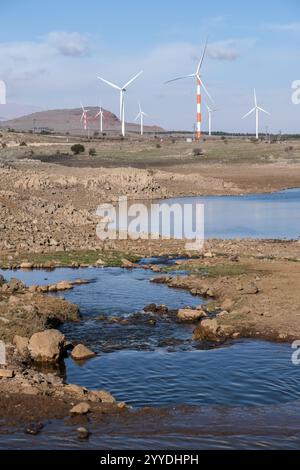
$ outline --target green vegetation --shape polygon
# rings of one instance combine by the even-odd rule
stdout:
[[[166,268],[164,270],[165,272],[184,271],[190,274],[196,275],[200,277],[209,277],[213,278],[220,277],[233,276],[237,276],[249,273],[249,269],[246,265],[234,264],[221,264],[206,266],[197,266],[191,263],[186,263],[188,264],[183,264]]]
[[[78,154],[83,153],[85,152],[85,147],[81,144],[75,144],[71,147],[71,151],[76,155],[80,155]]]
[[[48,253],[35,253],[31,254],[29,253],[21,254],[9,261],[3,258],[0,262],[1,267],[6,267],[16,265],[20,265],[22,262],[27,261],[35,265],[39,264],[48,265],[51,267],[68,267],[74,265],[95,265],[100,258],[106,266],[117,267],[122,266],[122,258],[132,262],[137,262],[140,258],[121,251],[81,250],[79,251],[67,251]]]
[[[97,155],[97,153],[95,148],[90,148],[89,151],[89,155],[93,157]]]

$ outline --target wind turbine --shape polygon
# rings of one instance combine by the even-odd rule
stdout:
[[[103,132],[103,121],[104,113],[101,105],[101,103],[99,107],[99,111],[96,115],[95,118],[101,117],[100,118],[100,131],[101,135]]]
[[[196,136],[199,141],[201,137],[201,85],[209,99],[213,102],[213,100],[208,91],[202,79],[201,70],[205,56],[207,48],[207,39],[205,45],[202,56],[198,65],[195,73],[176,78],[165,82],[167,84],[176,81],[188,78],[196,78],[197,84],[197,134]]]
[[[88,139],[89,137],[89,133],[88,122],[87,113],[91,111],[89,110],[84,108],[82,104],[81,103],[82,111],[82,115],[80,121],[81,122],[83,122],[84,127],[85,128],[83,129],[88,131]]]
[[[149,116],[144,112],[143,112],[141,107],[141,103],[139,103],[139,112],[135,120],[135,121],[139,119],[140,118],[141,130],[141,134],[143,137],[144,131],[144,117],[145,117]]]
[[[255,105],[254,108],[249,111],[242,119],[244,119],[249,116],[253,113],[255,112],[256,116],[256,138],[258,141],[259,137],[259,112],[262,112],[268,115],[272,115],[269,112],[258,106],[257,102],[257,98],[256,91],[254,88],[254,101]]]
[[[119,90],[120,94],[120,120],[122,123],[122,135],[124,138],[125,134],[125,94],[129,85],[131,85],[143,72],[141,71],[126,83],[125,84],[125,85],[121,87],[111,82],[106,80],[103,78],[98,76],[97,78],[103,82],[107,84],[113,88]]]
[[[212,134],[212,114],[216,111],[218,110],[210,108],[205,102],[208,113],[209,127],[209,136],[213,135]]]

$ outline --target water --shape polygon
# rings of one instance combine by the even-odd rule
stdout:
[[[125,401],[134,407],[187,405],[260,406],[286,403],[300,398],[300,370],[291,363],[292,350],[289,344],[278,344],[255,341],[240,341],[226,344],[218,348],[210,349],[204,344],[191,341],[193,326],[177,323],[175,315],[163,316],[142,313],[144,306],[150,303],[164,303],[173,309],[189,305],[193,307],[200,303],[201,299],[191,296],[188,292],[149,282],[154,273],[140,269],[128,271],[117,268],[98,269],[60,269],[53,271],[18,272],[18,277],[27,283],[48,284],[65,279],[73,280],[80,278],[92,280],[91,284],[77,287],[63,294],[65,298],[79,305],[82,316],[82,322],[65,324],[62,328],[68,339],[82,342],[97,352],[97,357],[80,366],[70,358],[66,361],[68,381],[96,389],[108,389],[121,401]],[[128,320],[125,325],[108,321],[110,316]],[[99,315],[108,315],[107,320],[99,321]],[[4,275],[8,278],[16,273],[5,271]],[[157,318],[156,325],[150,324],[147,320]]]
[[[204,204],[205,223],[205,238],[216,238],[231,239],[239,237],[244,238],[261,238],[296,239],[300,237],[300,188],[268,194],[258,194],[242,196],[222,196],[190,197],[169,199],[163,202],[169,205],[176,204],[191,204],[194,208],[196,203],[200,203]],[[178,220],[175,223],[175,233],[180,233],[181,227]],[[152,232],[166,233],[158,229],[159,225],[155,224],[152,228]],[[187,238],[193,234],[192,230],[188,229],[186,233]],[[153,210],[153,218],[157,214],[157,210]]]
[[[84,367],[77,366],[72,360],[67,360],[68,380],[89,387],[109,389],[119,400],[125,401],[135,407],[148,406],[165,406],[185,404],[198,406],[202,405],[251,406],[278,404],[300,399],[300,372],[291,362],[291,345],[275,345],[270,343],[245,341],[226,347],[210,350],[168,351],[162,349],[151,352],[124,351],[101,355],[91,361]]]
[[[19,428],[0,435],[0,448],[17,448],[136,449],[217,449],[245,448],[262,449],[298,449],[300,444],[300,369],[292,364],[290,344],[278,344],[247,340],[228,343],[213,349],[204,344],[191,341],[193,326],[178,324],[173,310],[189,305],[194,307],[203,301],[184,291],[149,282],[154,273],[141,269],[127,271],[116,268],[100,269],[59,269],[55,271],[2,272],[6,278],[16,276],[28,284],[52,284],[61,280],[89,279],[90,285],[77,286],[63,294],[65,298],[79,305],[82,316],[80,323],[63,325],[62,330],[70,340],[83,342],[97,352],[97,357],[78,366],[71,358],[66,360],[66,377],[68,381],[95,389],[105,388],[111,391],[119,401],[125,401],[137,410],[147,406],[156,408],[139,412],[131,417],[110,417],[89,425],[92,435],[88,442],[78,443],[74,426],[59,422],[48,423],[39,437],[26,436]],[[268,195],[257,195],[241,197],[215,197],[179,199],[167,202],[204,202],[206,214],[206,236],[228,238],[240,237],[283,238],[297,238],[300,234],[299,219],[300,189]],[[143,313],[143,307],[149,303],[166,304],[171,310],[169,315],[163,316]],[[121,320],[122,324],[112,322],[111,317]]]

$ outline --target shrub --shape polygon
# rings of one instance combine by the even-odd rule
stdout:
[[[23,142],[20,143],[20,146],[27,146],[27,143],[23,141]]]
[[[81,144],[75,144],[71,147],[71,151],[76,155],[80,155],[78,154],[83,153],[85,152],[85,147]]]
[[[157,149],[161,148],[161,144],[159,143],[157,143],[156,146]]]
[[[193,152],[194,156],[202,156],[203,154],[203,150],[200,148],[195,148],[194,150],[193,148]]]
[[[96,156],[97,155],[96,150],[95,148],[90,148],[89,151],[89,155],[92,156]]]

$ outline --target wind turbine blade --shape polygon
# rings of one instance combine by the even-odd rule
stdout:
[[[257,100],[256,89],[254,89],[254,97],[255,107],[257,107]]]
[[[117,85],[116,85],[113,83],[107,80],[103,79],[103,78],[98,76],[97,78],[103,82],[116,89],[120,91],[122,89]]]
[[[256,109],[257,108],[254,108],[250,110],[246,115],[241,118],[244,119],[252,114]]]
[[[142,115],[139,113],[135,119],[136,122],[140,117]]]
[[[261,107],[257,107],[258,109],[268,115],[270,115],[272,114],[262,108]]]
[[[205,43],[205,44],[202,56],[199,63],[197,69],[196,74],[197,76],[200,72],[203,62],[206,52],[207,48],[207,41],[208,43],[207,37]]]
[[[206,94],[213,104],[214,102],[214,101],[207,89],[200,76],[196,77],[199,79],[202,86]]]
[[[127,88],[127,87],[135,81],[143,72],[142,70],[141,72],[140,72],[130,80],[123,86],[123,89]]]
[[[191,78],[197,76],[194,74],[189,74],[191,75],[181,76],[183,77],[178,77],[174,79],[166,81],[164,84],[166,84],[180,80],[188,78]]]
[[[142,113],[141,103],[139,101],[139,112]]]

